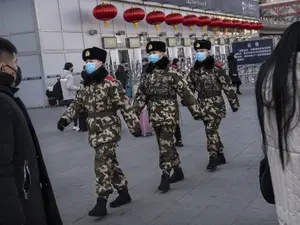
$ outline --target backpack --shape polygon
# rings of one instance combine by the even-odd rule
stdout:
[[[58,100],[63,100],[63,96],[61,84],[59,79],[53,87],[53,93],[54,97]]]

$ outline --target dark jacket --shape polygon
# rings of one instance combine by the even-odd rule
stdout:
[[[119,80],[123,88],[125,89],[126,87],[127,82],[128,78],[128,74],[125,70],[123,66],[119,65],[119,66],[115,74],[117,79],[118,80]]]
[[[238,74],[237,64],[237,60],[236,59],[233,55],[229,55],[227,58],[228,61],[229,75],[232,81],[232,82],[234,85],[241,84],[241,81]]]
[[[0,155],[0,225],[62,225],[62,223],[56,203],[52,188],[43,159],[39,143],[35,131],[25,107],[20,99],[14,97],[14,93],[18,90],[0,84],[0,144],[1,148]]]

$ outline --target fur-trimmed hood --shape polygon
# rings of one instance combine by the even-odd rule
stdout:
[[[149,63],[147,69],[146,68],[146,73],[152,73],[152,72],[154,69],[165,70],[169,68],[170,66],[170,60],[165,56],[163,56],[157,63],[153,64],[154,63]]]
[[[196,61],[195,66],[194,64],[194,69],[201,69],[203,67],[208,70],[212,70],[214,68],[215,64],[215,60],[213,56],[209,55],[204,61],[200,62],[201,61]]]

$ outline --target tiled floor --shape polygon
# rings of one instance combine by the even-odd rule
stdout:
[[[258,187],[258,164],[262,154],[260,148],[260,137],[257,123],[254,97],[252,88],[246,88],[240,98],[241,108],[239,112],[233,113],[228,109],[228,116],[221,124],[221,133],[226,155],[229,163],[221,167],[214,173],[209,173],[205,171],[208,158],[206,150],[206,143],[203,124],[192,119],[186,108],[182,108],[182,130],[185,147],[179,150],[186,178],[183,182],[173,185],[171,191],[165,195],[156,191],[160,177],[160,171],[158,167],[158,152],[155,137],[135,138],[130,135],[125,126],[122,140],[117,151],[120,163],[128,179],[133,202],[121,208],[115,209],[109,209],[109,216],[102,220],[95,220],[87,216],[87,212],[93,207],[96,199],[94,188],[93,155],[93,149],[89,147],[86,133],[71,132],[71,126],[63,133],[56,130],[56,123],[64,109],[60,108],[48,109],[31,109],[30,113],[38,133],[57,198],[64,224],[87,225],[97,224],[108,225],[218,225],[277,225],[276,216],[274,207],[265,203],[260,194]]]

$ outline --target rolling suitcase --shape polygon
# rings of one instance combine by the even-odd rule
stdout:
[[[142,112],[140,116],[140,126],[142,131],[142,135],[145,136],[152,136],[152,128],[149,122],[149,117],[147,107],[145,107]]]

